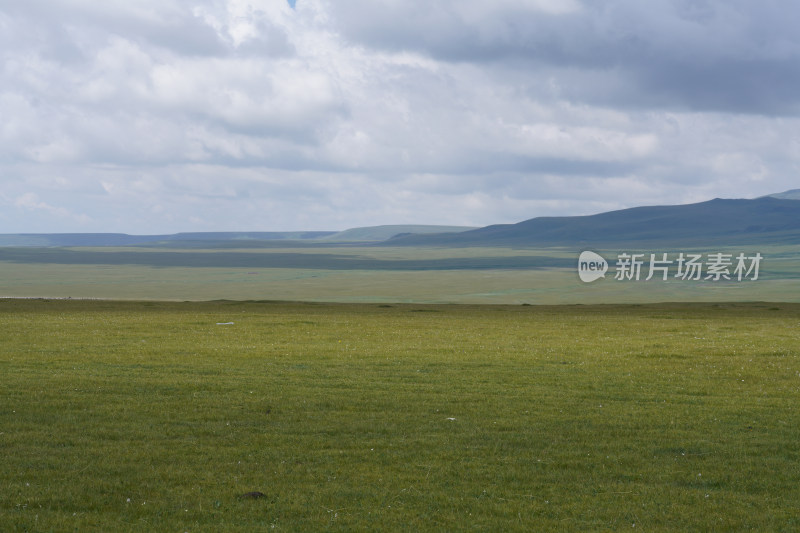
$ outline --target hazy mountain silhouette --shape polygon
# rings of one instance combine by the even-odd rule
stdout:
[[[495,225],[456,234],[398,236],[383,243],[389,245],[490,246],[551,246],[640,244],[691,245],[758,243],[800,243],[800,201],[770,197],[754,199],[716,199],[699,203],[683,205],[639,207],[586,216],[554,217],[540,217],[513,224]]]
[[[694,204],[638,207],[584,216],[540,217],[513,224],[493,225],[476,229],[442,226],[380,226],[350,229],[342,232],[328,231],[300,232],[213,232],[140,236],[115,233],[30,234],[0,234],[0,246],[74,247],[83,246],[139,246],[177,248],[251,248],[285,246],[332,246],[350,243],[399,246],[592,246],[632,244],[693,246],[751,244],[800,244],[800,188],[755,199],[716,199]]]

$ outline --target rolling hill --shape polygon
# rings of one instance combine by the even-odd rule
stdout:
[[[399,234],[411,234],[453,233],[474,229],[475,227],[430,225],[385,225],[381,226],[352,228],[342,231],[250,232],[204,232],[157,235],[132,235],[120,233],[54,233],[0,234],[0,246],[43,247],[117,247],[136,246],[182,248],[253,248],[282,246],[291,243],[291,246],[324,245],[332,245],[352,243],[370,243],[383,241]]]
[[[338,233],[333,231],[317,231],[305,232],[212,232],[180,233],[168,235],[131,235],[120,233],[38,233],[16,234],[0,234],[0,246],[72,247],[170,245],[212,243],[234,242],[243,245],[254,242],[295,240],[299,241],[323,238]]]
[[[421,225],[384,225],[378,226],[355,228],[350,229],[330,235],[325,237],[324,240],[335,242],[377,242],[384,241],[399,235],[418,234],[456,233],[476,229],[475,227],[453,226]]]
[[[495,225],[456,234],[422,235],[401,236],[385,241],[385,245],[404,246],[587,246],[630,244],[691,245],[758,243],[800,243],[800,201],[770,197],[754,199],[716,199],[699,203],[683,205],[638,207],[586,216],[558,217],[540,217],[513,224]]]
[[[800,189],[792,189],[782,193],[778,193],[770,195],[769,196],[774,198],[785,199],[800,200]]]
[[[638,245],[684,246],[718,244],[800,244],[800,188],[755,199],[716,199],[694,204],[638,207],[584,216],[540,217],[513,224],[499,224],[476,229],[462,226],[394,225],[354,228],[343,231],[251,232],[207,232],[166,235],[130,235],[117,233],[28,234],[0,234],[0,247],[109,247],[143,246],[162,248],[196,248],[222,249],[361,245],[406,246],[595,246],[627,244]]]

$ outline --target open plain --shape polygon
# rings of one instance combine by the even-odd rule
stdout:
[[[800,306],[793,304],[684,304],[567,306],[279,303],[266,301],[160,302],[9,299],[0,301],[0,376],[0,522],[11,531],[122,531],[583,530],[725,530],[796,531],[800,525],[800,351]]]
[[[605,278],[592,283],[581,283],[576,270],[581,247],[468,247],[308,246],[251,248],[43,247],[0,247],[0,297],[99,298],[133,300],[264,300],[371,303],[560,304],[775,301],[800,303],[800,254],[796,245],[774,244],[685,249],[655,248],[637,250],[642,253],[669,252],[674,259],[678,252],[751,254],[760,253],[763,257],[758,281],[687,281],[674,278],[645,281],[646,271],[639,281],[615,281],[613,264],[618,253],[637,249],[595,249],[607,258],[612,266]]]

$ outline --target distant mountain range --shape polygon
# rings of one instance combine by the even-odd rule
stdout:
[[[282,246],[369,243],[381,242],[400,234],[454,233],[474,229],[466,226],[416,225],[384,225],[375,227],[354,228],[343,231],[267,232],[204,232],[155,235],[131,235],[119,233],[58,233],[0,234],[0,246],[73,247],[120,247],[135,246],[185,248],[200,248],[204,247],[225,248],[250,248]]]
[[[383,244],[401,246],[573,246],[634,245],[652,244],[685,246],[714,244],[775,243],[800,244],[800,201],[770,196],[756,199],[716,199],[704,202],[684,205],[639,207],[586,216],[558,217],[540,217],[513,224],[494,225],[457,234],[399,236],[388,240]]]
[[[328,231],[300,232],[207,232],[141,236],[113,233],[34,234],[0,234],[0,246],[80,247],[105,246],[137,246],[181,248],[249,248],[287,246],[331,246],[357,243],[394,246],[592,246],[646,245],[676,246],[756,244],[800,244],[800,188],[755,199],[716,199],[694,204],[638,207],[585,216],[540,217],[513,224],[493,225],[481,228],[454,226],[397,225],[354,228],[340,232]]]

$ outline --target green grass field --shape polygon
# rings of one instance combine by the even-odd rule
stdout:
[[[757,248],[703,249],[698,252],[760,253],[765,257],[758,281],[730,282],[664,280],[617,282],[610,271],[606,279],[589,284],[582,283],[577,276],[577,261],[580,249],[546,248],[457,248],[323,247],[248,249],[81,248],[0,248],[0,297],[58,297],[145,300],[202,301],[220,299],[243,300],[252,299],[368,303],[418,302],[423,303],[514,304],[567,304],[738,301],[776,301],[800,303],[800,254],[796,246],[771,245]],[[601,251],[612,263],[618,251]]]
[[[0,300],[0,524],[3,531],[331,531],[419,530],[540,531],[568,530],[797,531],[800,519],[800,306],[792,304],[697,304],[601,306],[474,306],[241,302],[184,303],[41,300]]]

